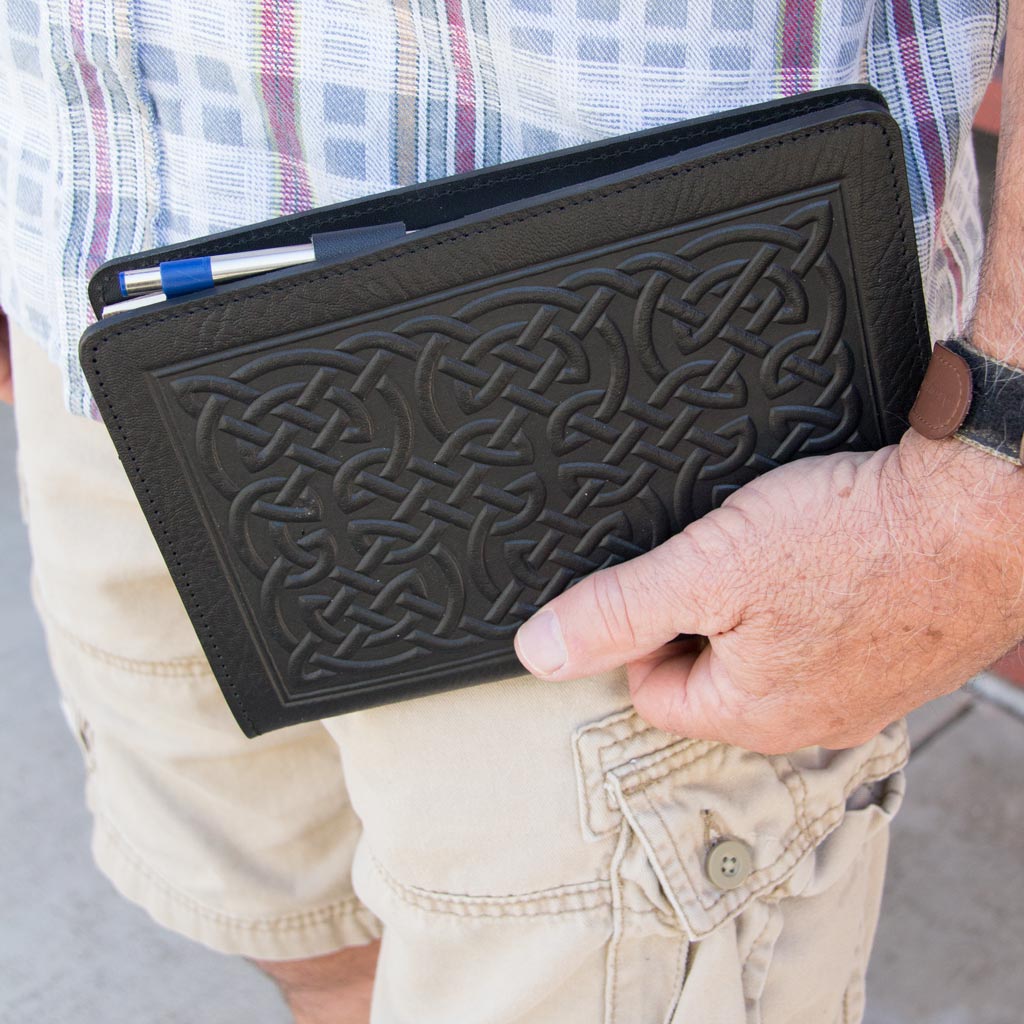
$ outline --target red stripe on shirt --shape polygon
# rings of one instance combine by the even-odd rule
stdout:
[[[80,73],[92,126],[91,136],[94,140],[95,182],[96,203],[91,236],[87,248],[86,271],[90,276],[107,257],[113,198],[112,167],[108,135],[108,112],[96,67],[87,54],[84,26],[84,0],[70,0],[69,13],[73,54]]]
[[[281,214],[288,214],[309,209],[312,204],[310,183],[296,127],[295,50],[295,13],[294,0],[262,0],[260,14],[260,83],[274,145],[279,155],[278,165],[281,178]]]
[[[452,56],[455,68],[456,88],[455,132],[455,174],[475,168],[476,145],[475,140],[476,123],[475,98],[475,87],[471,56],[469,50],[461,0],[445,0]]]
[[[908,0],[893,0],[892,7],[900,56],[907,88],[930,181],[933,203],[937,216],[941,209],[946,185],[946,170],[940,135],[933,108],[929,99],[912,9]]]
[[[940,217],[938,221],[938,246],[942,251],[953,282],[954,292],[954,306],[956,319],[959,324],[963,325],[963,302],[964,298],[963,273],[956,251],[946,234]]]
[[[808,91],[813,85],[816,0],[786,0],[783,13],[780,60],[782,95],[788,96]]]

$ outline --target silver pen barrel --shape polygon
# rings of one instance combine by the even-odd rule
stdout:
[[[161,289],[161,282],[160,269],[158,266],[126,271],[121,275],[121,285],[124,294],[129,298]]]
[[[251,251],[237,254],[221,254],[210,257],[212,277],[217,282],[263,273],[282,268],[312,262],[316,259],[313,243],[304,244]]]
[[[313,262],[316,258],[313,243],[271,248],[240,253],[219,254],[208,257],[210,282],[215,283],[267,272],[278,269]],[[120,276],[121,292],[128,298],[163,290],[164,282],[161,266],[124,271]],[[168,262],[168,266],[179,264],[200,262],[203,258],[187,258]]]

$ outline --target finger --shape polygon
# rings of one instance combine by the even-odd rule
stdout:
[[[634,708],[648,724],[674,735],[729,744],[764,754],[788,753],[800,747],[822,741],[807,730],[814,722],[803,707],[793,704],[785,693],[772,693],[753,696],[736,683],[712,645],[698,652],[667,648],[628,667],[628,681]]]
[[[593,573],[547,604],[520,628],[514,641],[518,658],[531,673],[548,679],[566,679],[597,673],[646,657],[682,633],[708,634],[731,628],[735,621],[730,603],[724,596],[723,578],[740,576],[734,571],[730,545],[710,534],[712,544],[697,543],[692,531],[684,531],[658,547],[623,564]]]
[[[709,645],[700,650],[678,649],[673,644],[651,656],[629,665],[628,680],[631,697],[636,711],[648,724],[670,733],[695,739],[723,740],[729,729],[728,716],[723,716],[711,678],[712,649]]]

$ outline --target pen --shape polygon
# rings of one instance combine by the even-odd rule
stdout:
[[[312,262],[351,257],[397,240],[408,234],[404,222],[389,222],[313,234],[309,243],[235,253],[228,253],[170,260],[155,266],[122,271],[118,276],[121,295],[127,300],[148,294],[159,293],[158,298],[187,294],[227,281]],[[122,309],[131,308],[121,303],[114,303]]]
[[[121,301],[104,305],[101,312],[101,318],[105,318],[116,314],[141,308],[156,303],[165,301],[166,296],[161,292],[150,292]]]

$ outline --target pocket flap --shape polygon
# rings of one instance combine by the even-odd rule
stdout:
[[[624,814],[645,849],[679,921],[692,940],[702,938],[745,907],[752,900],[784,885],[816,846],[845,819],[851,792],[901,770],[910,755],[905,722],[897,721],[868,742],[853,749],[834,751],[812,746],[787,755],[763,755],[721,743],[675,738],[637,726],[635,713],[608,722],[603,745],[590,733],[592,761],[591,787],[599,773],[603,780],[603,800],[586,793],[585,823],[596,832]],[[744,879],[732,889],[723,889],[713,882],[705,868],[708,853],[718,840],[737,839],[750,851],[750,864],[743,866]],[[644,733],[662,736],[660,749],[651,749],[653,737]],[[620,761],[608,752],[619,751],[627,758]],[[641,741],[649,748],[647,753],[638,752]]]

